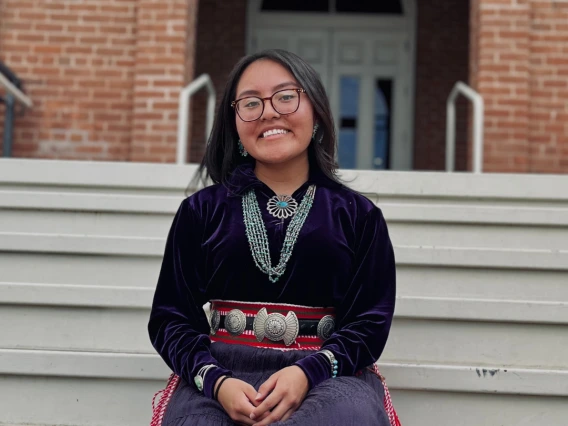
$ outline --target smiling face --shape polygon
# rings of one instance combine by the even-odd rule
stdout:
[[[273,107],[269,100],[265,100],[264,111],[257,121],[245,122],[235,113],[236,125],[240,140],[249,154],[259,162],[267,164],[275,164],[284,163],[302,157],[307,158],[307,149],[311,140],[314,124],[314,115],[312,106],[306,94],[294,92],[301,98],[297,112],[285,115],[279,114]],[[301,88],[290,72],[278,63],[267,59],[255,61],[245,69],[238,83],[236,93],[236,99],[251,96],[266,98],[283,89],[297,89]],[[288,100],[282,98],[282,103]],[[274,103],[278,102],[275,96]]]

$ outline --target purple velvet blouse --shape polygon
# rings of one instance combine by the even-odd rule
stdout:
[[[210,353],[209,325],[202,306],[211,299],[216,299],[295,304],[336,308],[336,330],[322,347],[333,352],[339,364],[339,375],[351,375],[378,360],[387,341],[395,305],[395,260],[385,221],[379,208],[362,195],[332,181],[312,167],[309,180],[292,195],[300,203],[309,184],[317,184],[313,205],[298,238],[285,272],[276,283],[271,283],[266,275],[255,266],[246,236],[241,203],[244,192],[255,189],[267,231],[273,265],[278,261],[289,219],[283,220],[272,217],[266,210],[267,200],[275,194],[255,176],[251,164],[236,169],[226,186],[214,185],[197,192],[184,200],[176,214],[167,241],[161,270],[155,294],[148,328],[152,344],[170,368],[190,384],[201,367],[207,364],[214,364],[220,367],[208,371],[204,385],[204,395],[211,397],[214,384],[219,377],[231,373],[218,363]],[[315,353],[296,363],[305,372],[311,388],[331,377],[329,362],[325,356]]]

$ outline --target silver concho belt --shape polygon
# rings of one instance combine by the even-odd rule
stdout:
[[[335,330],[335,321],[333,315],[325,315],[319,320],[298,319],[296,315],[293,311],[289,311],[286,316],[279,313],[274,313],[268,314],[267,309],[263,307],[258,312],[255,317],[248,317],[239,309],[232,309],[222,318],[218,310],[212,310],[211,315],[211,334],[215,335],[220,328],[224,328],[227,332],[233,336],[238,336],[242,334],[247,330],[251,330],[259,343],[266,337],[266,338],[273,342],[278,342],[282,341],[286,346],[290,346],[298,338],[299,333],[316,336],[323,341],[327,340]]]

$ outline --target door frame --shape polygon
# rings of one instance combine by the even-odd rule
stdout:
[[[405,124],[397,135],[392,135],[391,158],[391,170],[413,170],[414,136],[415,78],[416,34],[417,0],[402,0],[405,12],[405,16],[375,16],[351,14],[347,15],[342,15],[335,13],[325,13],[311,12],[307,13],[285,12],[260,12],[261,0],[248,0],[247,7],[246,42],[247,55],[255,51],[255,29],[323,29],[349,31],[362,31],[385,32],[391,31],[404,32],[404,57],[401,61],[401,80],[405,106],[397,106],[396,114],[402,113],[405,120]],[[330,75],[335,74],[330,64]],[[333,104],[337,100],[330,99]],[[330,96],[334,96],[330,91]]]

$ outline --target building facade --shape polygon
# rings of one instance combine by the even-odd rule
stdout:
[[[311,63],[321,76],[329,95],[339,136],[338,157],[341,168],[412,170],[444,170],[445,164],[446,100],[455,83],[462,80],[482,95],[485,103],[483,169],[488,172],[568,173],[568,2],[561,0],[393,0],[377,2],[330,0],[299,1],[249,0],[57,0],[0,0],[0,60],[18,74],[35,106],[18,115],[14,127],[13,156],[19,157],[125,161],[170,162],[175,161],[179,90],[202,73],[210,74],[219,98],[232,65],[245,54],[276,47],[294,51]],[[462,98],[457,102],[456,170],[472,170],[472,110]],[[199,162],[204,150],[205,95],[199,94],[192,98],[188,161]]]

